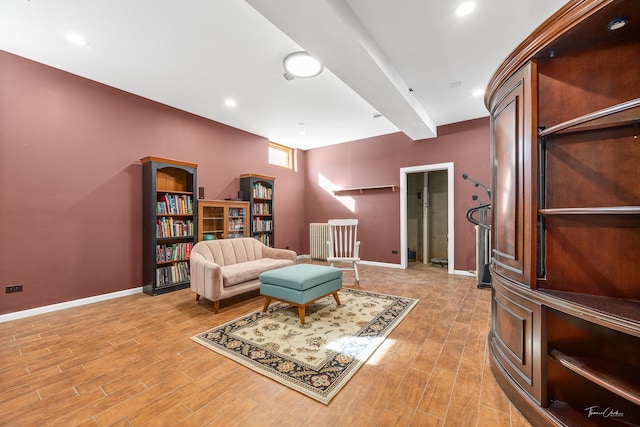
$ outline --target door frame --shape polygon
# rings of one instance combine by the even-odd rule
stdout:
[[[415,173],[424,173],[447,170],[447,200],[448,208],[447,231],[447,246],[448,274],[454,274],[454,192],[454,162],[444,163],[406,167],[400,169],[400,260],[402,268],[406,269],[408,265],[407,236],[407,198],[408,174]],[[426,200],[427,195],[425,195],[423,200]]]

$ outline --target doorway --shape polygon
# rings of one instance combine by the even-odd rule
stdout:
[[[432,261],[442,266],[446,266],[449,274],[453,274],[454,268],[453,198],[453,163],[438,164],[401,168],[400,174],[401,222],[401,267],[406,268],[412,262],[427,264]]]

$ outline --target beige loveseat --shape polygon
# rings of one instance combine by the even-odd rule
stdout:
[[[277,268],[294,265],[297,258],[296,252],[285,249],[270,248],[253,238],[237,238],[200,241],[193,247],[190,256],[190,262],[191,290],[196,293],[196,301],[202,296],[214,302],[214,312],[218,312],[221,300],[254,290],[260,287],[259,275],[263,272]]]

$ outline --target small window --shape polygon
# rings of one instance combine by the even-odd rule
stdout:
[[[293,168],[293,149],[288,147],[283,146],[269,141],[269,162],[270,164],[288,168],[291,169]]]

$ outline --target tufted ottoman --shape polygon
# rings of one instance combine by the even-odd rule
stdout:
[[[259,277],[260,282],[260,293],[266,297],[263,311],[267,310],[271,300],[277,300],[297,306],[301,324],[305,324],[305,306],[317,300],[332,294],[339,306],[341,304],[337,293],[342,287],[342,270],[332,267],[309,264],[299,264],[291,266],[279,268],[262,273]]]

